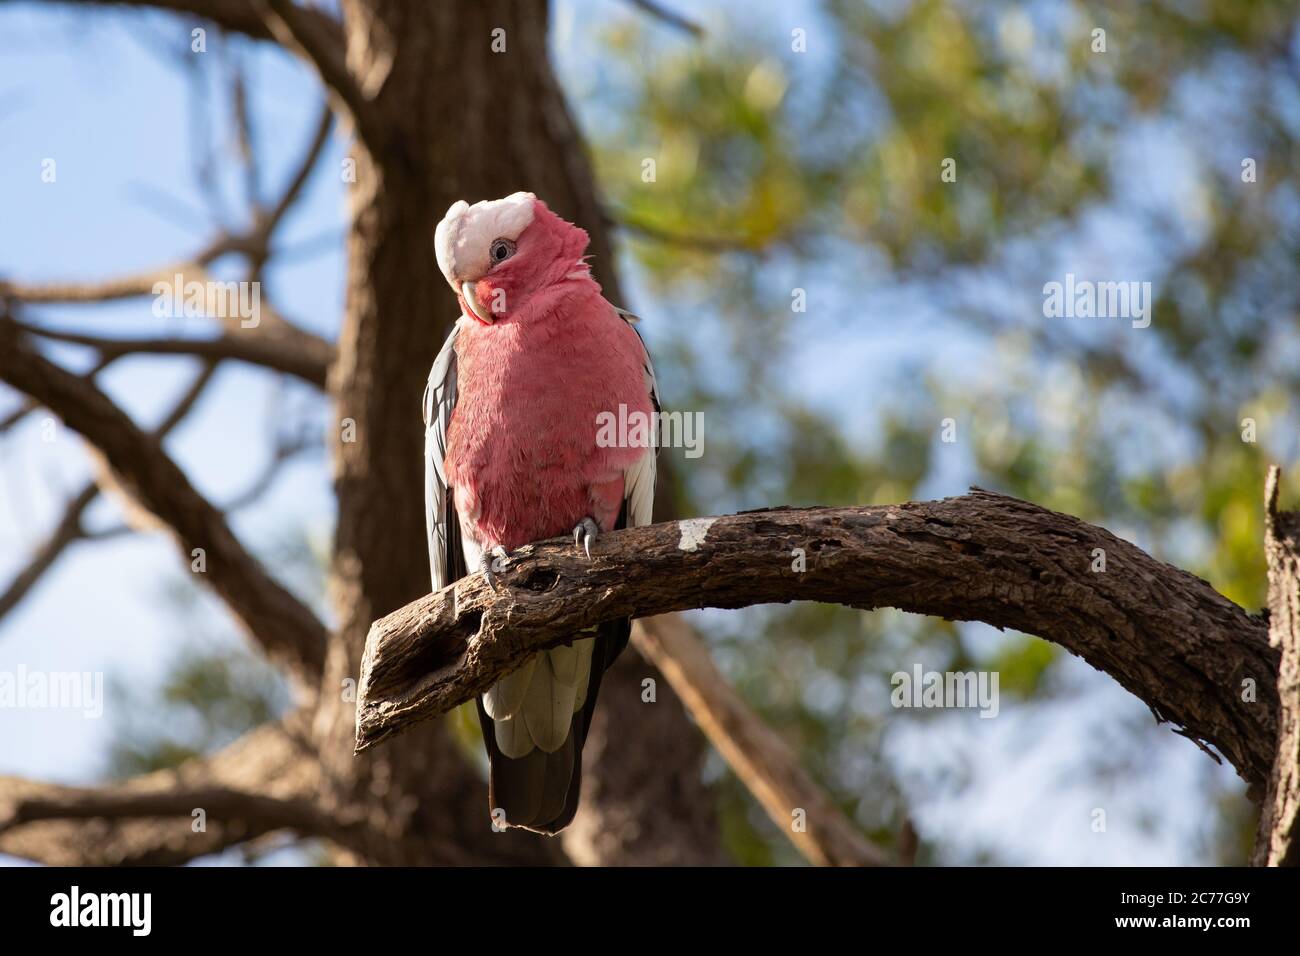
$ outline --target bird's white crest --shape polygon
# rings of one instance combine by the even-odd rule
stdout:
[[[490,270],[490,244],[497,238],[516,240],[533,221],[535,197],[534,193],[520,191],[501,199],[479,202],[471,206],[462,200],[453,204],[437,227],[435,234],[435,251],[439,268],[451,286],[459,293],[463,282],[481,279]]]

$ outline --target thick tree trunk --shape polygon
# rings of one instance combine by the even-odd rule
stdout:
[[[437,722],[385,747],[353,758],[354,704],[340,692],[358,670],[370,622],[428,592],[429,577],[423,505],[421,397],[430,364],[456,316],[455,300],[435,265],[433,228],[453,201],[495,198],[525,188],[589,230],[596,273],[610,299],[619,300],[610,248],[585,151],[547,61],[547,6],[539,0],[502,0],[473,4],[415,3],[398,0],[344,0],[348,64],[388,135],[357,150],[346,313],[331,381],[340,433],[354,427],[355,441],[338,440],[335,458],[339,512],[332,574],[339,628],[329,649],[318,727],[330,800],[367,807],[379,829],[395,837],[366,856],[370,862],[415,863],[458,859],[540,861],[555,859],[560,844],[518,831],[492,832],[484,785]],[[658,820],[690,833],[684,844],[702,857],[716,857],[716,839],[681,818]],[[598,814],[627,794],[612,780],[592,794],[584,812]],[[699,746],[677,751],[679,775],[698,774]],[[584,862],[621,862],[628,858],[615,847],[583,854]],[[640,838],[678,844],[680,834],[646,824]],[[617,680],[602,698],[603,710],[626,711]],[[607,775],[603,748],[596,747],[588,775],[598,782]],[[674,734],[693,733],[677,704]],[[493,30],[504,30],[505,52],[492,52]],[[700,799],[695,813],[712,815],[711,800]]]
[[[1269,641],[1280,653],[1277,682],[1279,702],[1276,753],[1261,814],[1253,859],[1255,865],[1282,866],[1300,866],[1300,513],[1278,511],[1280,472],[1276,465],[1269,470],[1265,496],[1266,517],[1265,552],[1268,567]]]

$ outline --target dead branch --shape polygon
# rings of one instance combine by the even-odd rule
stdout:
[[[323,666],[327,631],[311,610],[274,579],[235,537],[222,514],[198,493],[156,438],[144,432],[93,383],[66,371],[39,355],[13,321],[0,318],[0,379],[48,407],[98,451],[124,491],[142,508],[157,517],[172,533],[188,565],[199,548],[204,554],[205,578],[253,638],[274,661],[286,667],[305,684],[314,685]]]
[[[476,574],[376,621],[367,639],[357,710],[357,749],[363,750],[410,725],[472,698],[535,652],[603,620],[707,607],[733,608],[765,603],[812,600],[869,609],[887,606],[957,620],[978,620],[1052,640],[1109,674],[1192,736],[1217,748],[1249,783],[1262,783],[1272,766],[1277,716],[1277,651],[1268,646],[1265,626],[1202,581],[1094,525],[1009,497],[977,489],[964,496],[937,501],[857,508],[775,509],[651,526],[603,535],[589,562],[562,540],[522,548],[496,593]],[[1247,679],[1255,681],[1257,698],[1244,703],[1240,690]]]
[[[276,40],[251,0],[64,0],[82,6],[113,6],[165,10],[206,20],[232,32],[263,40]],[[344,46],[342,27],[332,15],[311,7],[302,7],[298,17],[314,38],[315,46],[332,51],[331,56],[342,57]]]
[[[0,619],[2,619],[20,603],[70,545],[82,536],[82,516],[91,503],[98,497],[99,489],[96,483],[90,482],[66,504],[63,517],[32,555],[28,562],[13,578],[0,596]]]
[[[82,520],[85,511],[99,495],[99,485],[92,481],[68,502],[62,517],[51,533],[35,552],[27,564],[0,595],[0,619],[4,618],[26,595],[72,543],[88,536]],[[194,381],[153,434],[159,440],[165,437],[189,414],[215,373],[217,365],[211,362],[206,364]]]
[[[297,54],[314,67],[341,112],[345,113],[360,137],[373,148],[382,147],[386,125],[376,122],[371,102],[348,68],[342,46],[335,42],[332,30],[322,29],[316,13],[289,0],[251,0],[250,4],[259,14],[271,35],[287,50]]]
[[[689,34],[696,39],[701,39],[705,33],[704,29],[700,24],[654,0],[628,0],[632,5],[640,9],[650,16],[674,28]]]
[[[213,339],[158,337],[106,337],[46,328],[17,322],[23,331],[49,340],[95,348],[102,357],[114,359],[133,354],[186,355],[212,360],[231,359],[289,374],[324,390],[329,369],[334,357],[333,345],[308,333],[266,334],[251,330],[224,333]]]

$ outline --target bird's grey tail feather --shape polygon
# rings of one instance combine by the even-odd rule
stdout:
[[[536,749],[520,758],[509,758],[497,746],[492,718],[488,714],[480,697],[476,703],[489,760],[489,811],[503,810],[507,824],[550,835],[558,833],[571,823],[577,811],[581,786],[583,746],[593,713],[603,672],[626,646],[630,629],[630,620],[620,620],[599,625],[591,663],[591,673],[585,704],[573,715],[569,733],[563,745],[552,754]]]

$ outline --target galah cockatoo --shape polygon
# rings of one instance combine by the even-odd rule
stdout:
[[[531,193],[518,192],[500,200],[452,204],[435,235],[437,263],[459,299],[462,314],[434,362],[423,403],[426,432],[426,509],[433,588],[482,569],[494,585],[512,550],[534,541],[570,534],[587,555],[599,531],[650,524],[656,472],[655,449],[649,441],[635,447],[604,447],[597,441],[601,413],[651,416],[660,408],[652,364],[631,316],[606,302],[585,261],[588,233],[556,215]],[[571,822],[578,806],[582,752],[602,674],[627,644],[631,622],[621,619],[575,635],[570,642],[536,654],[481,696],[477,706],[490,763],[489,806],[496,821],[544,833],[555,834]]]

